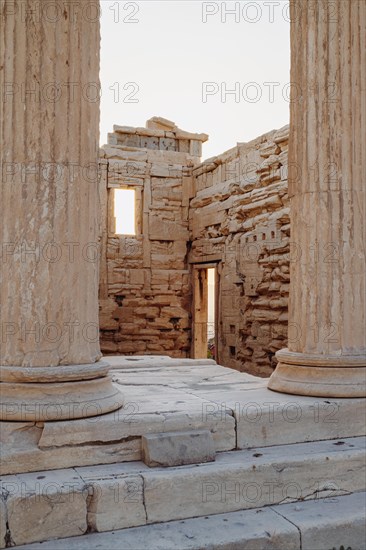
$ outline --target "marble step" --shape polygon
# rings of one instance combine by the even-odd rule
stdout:
[[[43,470],[142,460],[142,438],[148,434],[177,431],[209,430],[212,435],[216,452],[318,441],[365,435],[366,399],[328,399],[280,394],[267,389],[267,379],[256,377],[214,364],[202,364],[203,360],[182,366],[181,360],[165,358],[171,366],[159,365],[160,357],[154,360],[132,357],[107,357],[112,366],[115,383],[126,397],[126,403],[122,409],[96,417],[38,423],[32,422],[0,422],[0,445],[1,449],[0,476]],[[125,367],[141,363],[144,367]]]
[[[365,549],[366,541],[366,528],[364,519],[366,514],[366,493],[362,492],[344,496],[268,507],[145,526],[103,533],[94,533],[83,536],[22,546],[18,550],[97,550],[139,550],[147,547],[151,550],[270,550],[324,550],[346,548],[357,550]]]
[[[150,468],[141,462],[122,463],[39,472],[1,477],[0,523],[1,545],[17,545],[85,534],[88,530],[100,532],[237,511],[280,504],[287,502],[337,497],[366,489],[365,462],[365,437],[356,437],[340,440],[294,444],[218,453],[215,462],[168,468]]]

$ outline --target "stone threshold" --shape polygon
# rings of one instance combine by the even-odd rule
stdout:
[[[112,373],[114,382],[125,396],[125,404],[123,408],[112,413],[84,419],[46,422],[0,422],[1,459],[0,464],[0,476],[42,470],[134,461],[141,460],[142,435],[176,431],[210,430],[216,452],[335,439],[365,434],[365,399],[339,399],[304,397],[276,393],[267,389],[267,380],[220,366],[209,360],[182,360],[165,357],[145,358],[107,357],[113,368]]]

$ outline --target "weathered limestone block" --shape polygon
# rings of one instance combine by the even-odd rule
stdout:
[[[127,126],[113,125],[113,132],[119,133],[134,134],[136,133],[136,128],[134,127]]]
[[[143,162],[147,161],[148,157],[147,151],[141,150],[134,148],[123,147],[121,146],[111,148],[104,145],[102,149],[106,158],[116,157],[116,160],[110,160],[108,165],[109,169],[109,174],[111,177],[124,171],[125,164],[120,164],[120,161],[136,161]]]
[[[118,158],[118,160],[114,161],[110,164],[110,168],[108,176],[110,181],[122,185],[125,177],[134,178],[142,178],[147,172],[147,163],[145,160],[141,160],[133,159],[125,160]],[[120,157],[118,151],[116,156]]]
[[[119,145],[131,147],[140,147],[140,139],[141,139],[139,135],[131,134],[122,134],[118,133],[117,135],[116,133],[117,139],[117,144]]]
[[[145,136],[147,137],[142,137],[141,136],[139,145],[141,148],[152,149],[158,150],[160,147],[160,139],[162,138],[156,137],[149,137]]]
[[[17,545],[63,537],[66,531],[69,536],[76,536],[84,534],[88,528],[86,520],[87,508],[86,502],[88,493],[85,483],[73,470],[59,470],[55,472],[39,472],[37,478],[32,474],[22,474],[18,476],[6,476],[2,478],[2,486],[7,494],[6,504],[8,515],[8,523],[12,541]]]
[[[144,285],[145,281],[145,276],[146,270],[136,269],[130,269],[130,284],[132,285],[136,285],[139,287]]]
[[[113,133],[108,133],[107,136],[107,141],[108,145],[118,145],[118,143],[117,136]],[[104,152],[103,149],[101,154],[105,153]]]
[[[175,134],[178,139],[186,139],[191,140],[198,141],[202,143],[208,140],[208,135],[204,133],[200,133],[200,134],[195,133],[187,132],[178,128],[175,133]]]
[[[183,318],[187,316],[187,310],[183,308],[179,307],[171,307],[167,306],[169,307],[162,307],[161,310],[161,315],[162,317],[177,318]]]
[[[153,162],[151,166],[150,171],[151,176],[160,177],[170,178],[175,176],[178,177],[182,174],[182,168],[180,164],[161,164],[157,162]]]
[[[105,467],[92,468],[92,478],[87,468],[78,468],[77,471],[83,478],[88,485],[91,493],[91,497],[88,507],[88,526],[94,531],[101,532],[127,528],[145,524],[146,522],[146,515],[143,500],[143,481],[142,477],[137,475],[123,476],[116,476],[105,479]]]
[[[168,287],[169,283],[170,270],[160,270],[156,269],[152,271],[151,276],[151,285],[153,286],[155,285],[164,286]],[[170,298],[166,297],[167,301],[167,306],[170,302]]]
[[[146,128],[151,129],[165,130],[172,131],[177,129],[177,128],[176,124],[172,121],[169,120],[162,117],[159,117],[155,116],[151,118],[146,122]]]
[[[139,341],[135,342],[121,342],[116,345],[117,349],[115,351],[120,354],[137,354],[145,352],[147,348],[147,346],[146,342],[142,341],[141,342],[142,338],[139,337]],[[128,337],[131,338],[131,336]]]
[[[263,146],[259,148],[260,156],[264,158],[272,157],[273,158],[281,152],[281,150],[277,143],[273,142],[266,142]]]
[[[160,311],[158,307],[150,306],[152,307],[139,307],[133,310],[133,313],[137,316],[142,316],[148,319],[150,318],[153,319],[157,317]]]
[[[168,138],[164,137],[166,138],[160,138],[159,143],[159,150],[176,151],[177,149],[177,141],[174,139]]]
[[[263,506],[269,503],[274,504],[282,503],[284,499],[294,500],[314,498],[314,493],[334,496],[357,490],[363,490],[364,482],[360,485],[360,477],[364,472],[364,464],[362,448],[364,442],[351,438],[348,443],[356,447],[345,446],[342,451],[330,442],[319,442],[287,446],[287,457],[283,453],[283,447],[278,453],[278,447],[254,449],[247,451],[238,451],[234,454],[224,453],[217,457],[216,462],[172,470],[168,469],[163,472],[152,469],[144,473],[145,485],[145,504],[149,523],[192,517],[199,515],[229,512]]]
[[[283,150],[283,147],[288,143],[289,137],[289,126],[287,125],[274,132],[273,141],[281,146],[281,150]]]
[[[215,448],[211,432],[207,430],[194,430],[196,431],[170,432],[150,434],[142,436],[142,460],[150,467],[163,466],[168,467],[199,463],[209,462],[215,460]]]
[[[354,494],[324,499],[293,504],[287,504],[273,508],[296,527],[301,532],[301,549],[306,550],[312,550],[316,548],[320,550],[326,550],[330,548],[361,549],[366,537],[365,518],[366,512],[365,493],[354,493]]]
[[[202,155],[202,143],[201,141],[191,140],[190,143],[190,154],[195,157],[201,157]]]
[[[190,153],[190,143],[188,139],[179,139],[178,144],[178,146],[179,152]]]

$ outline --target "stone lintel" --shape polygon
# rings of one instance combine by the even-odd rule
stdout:
[[[113,125],[113,132],[119,134],[123,134],[136,135],[150,137],[170,138],[199,141],[203,143],[207,141],[209,136],[204,133],[197,133],[189,132],[176,128],[172,130],[167,130],[156,128],[133,127],[125,126]],[[113,138],[113,133],[109,134],[111,140]]]

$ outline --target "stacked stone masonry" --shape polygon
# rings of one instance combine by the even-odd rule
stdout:
[[[169,121],[155,117],[147,122],[147,128],[115,127],[101,153],[101,199],[103,223],[102,232],[102,255],[100,297],[100,318],[102,347],[105,354],[163,354],[179,357],[190,357],[190,282],[187,256],[189,239],[188,218],[189,199],[192,195],[192,168],[200,162],[202,142],[207,140],[208,136],[204,134],[190,134],[179,129]],[[136,236],[116,235],[114,224],[114,188],[125,188],[136,189]]]
[[[100,154],[100,195],[102,214],[101,241],[100,306],[101,344],[104,354],[168,355],[179,358],[192,356],[193,296],[193,270],[195,266],[216,266],[217,280],[217,360],[226,366],[263,376],[270,376],[276,363],[274,353],[287,345],[287,321],[289,281],[289,244],[290,236],[287,171],[288,126],[268,133],[248,143],[239,144],[231,150],[200,163],[202,144],[209,137],[204,134],[193,134],[181,130],[168,120],[155,117],[147,122],[146,129],[115,126]],[[116,188],[133,188],[136,193],[136,236],[116,234],[114,215],[114,192]]]

